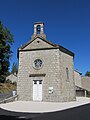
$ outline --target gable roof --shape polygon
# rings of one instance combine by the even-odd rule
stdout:
[[[37,36],[33,38],[25,44],[18,49],[21,50],[23,49],[31,43],[37,38],[38,38],[49,44],[54,47],[59,47],[59,46],[53,43],[48,40],[45,39],[38,35],[39,36]]]
[[[20,50],[21,51],[28,51],[37,50],[41,50],[54,49],[58,49],[63,52],[69,55],[74,57],[74,53],[60,45],[55,44],[51,42],[48,40],[47,40],[44,38],[38,35],[37,36],[33,38],[25,44],[18,49],[18,54]],[[52,46],[53,47],[48,48],[44,48],[32,49],[28,50],[30,49],[26,50],[24,48],[26,47],[30,44],[35,40],[37,39],[38,38]]]

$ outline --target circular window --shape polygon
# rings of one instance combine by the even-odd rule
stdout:
[[[38,59],[37,58],[34,62],[34,67],[38,69],[40,69],[41,68],[43,63],[42,60]]]

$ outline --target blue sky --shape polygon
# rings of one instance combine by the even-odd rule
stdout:
[[[15,43],[12,45],[13,57],[10,59],[11,67],[13,62],[17,62],[17,50],[18,48],[29,40],[31,39],[31,35],[33,34],[33,26],[34,22],[36,22],[41,21],[45,23],[45,27],[44,25],[45,31],[46,36],[47,34],[47,39],[54,43],[59,44],[72,51],[75,53],[74,65],[74,69],[77,69],[84,75],[87,70],[90,71],[90,0],[0,0],[0,19],[5,26],[8,27],[8,28],[14,36]]]

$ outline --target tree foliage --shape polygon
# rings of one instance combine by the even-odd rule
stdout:
[[[14,62],[12,66],[11,74],[12,72],[12,74],[16,73],[16,75],[18,71],[18,67],[17,63]]]
[[[90,71],[87,71],[85,75],[86,76],[90,77]]]
[[[4,82],[6,77],[8,74],[10,63],[9,61],[12,54],[11,48],[11,44],[12,45],[14,41],[13,36],[8,29],[9,28],[4,27],[4,26],[1,22],[0,20],[0,82]]]

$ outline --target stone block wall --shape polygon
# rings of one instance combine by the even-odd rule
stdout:
[[[74,71],[74,75],[75,85],[81,88],[82,88],[82,84],[81,77],[80,73],[76,71]]]
[[[61,87],[62,93],[63,101],[71,101],[76,100],[75,86],[74,75],[74,65],[73,56],[71,56],[67,54],[60,51],[60,74],[62,83]],[[66,70],[68,67],[68,78],[67,80]]]
[[[58,49],[50,49],[46,50],[24,51],[19,52],[19,61],[18,78],[17,89],[17,93],[19,96],[19,100],[26,101],[32,101],[33,99],[33,80],[37,79],[41,79],[42,81],[42,101],[46,101],[49,102],[49,101],[53,102],[70,101],[75,100],[75,86],[73,76],[74,72],[73,65],[73,57],[62,52]],[[41,59],[43,62],[43,66],[42,68],[38,70],[33,67],[33,63],[35,59]],[[69,71],[69,81],[66,80],[66,67],[68,67]],[[38,76],[32,77],[30,77],[30,74],[45,74],[45,76],[37,77]],[[51,94],[49,94],[49,87],[53,87],[53,93]]]
[[[85,90],[90,91],[90,77],[86,76],[82,76],[81,79],[82,84],[82,88]]]

